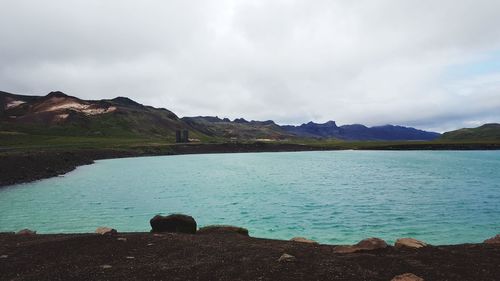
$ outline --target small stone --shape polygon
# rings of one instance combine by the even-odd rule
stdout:
[[[118,241],[122,241],[126,242],[127,240],[127,238],[121,237],[117,238]]]
[[[425,280],[411,273],[406,273],[404,274],[398,275],[391,279],[391,281],[423,281]]]
[[[295,256],[290,255],[290,254],[285,253],[283,254],[282,254],[280,258],[277,260],[280,262],[292,262],[296,260]]]
[[[388,246],[386,242],[383,240],[379,238],[371,237],[373,238],[368,238],[361,241],[354,245],[340,245],[334,248],[334,253],[353,253],[362,250],[374,250],[386,248]]]
[[[106,227],[98,227],[95,231],[95,233],[102,235],[113,235],[117,234],[117,230],[112,228]]]
[[[8,258],[8,255],[0,255],[0,259],[4,259]]]
[[[412,238],[400,238],[396,240],[395,245],[396,248],[404,248],[402,247],[411,248],[421,248],[427,246],[427,244],[426,243],[416,239]]]
[[[15,234],[20,235],[36,235],[36,231],[33,231],[29,229],[23,229],[19,231]]]
[[[291,241],[303,243],[316,244],[318,244],[318,242],[302,237],[295,237],[289,240]]]
[[[489,244],[500,244],[500,234],[495,235],[497,236],[484,240],[483,244],[484,243]]]
[[[131,256],[127,256],[124,258],[129,259],[135,259],[135,257]]]
[[[101,265],[100,267],[103,269],[109,269],[113,267],[110,265]]]
[[[155,244],[153,243],[148,243],[147,246],[153,246]]]

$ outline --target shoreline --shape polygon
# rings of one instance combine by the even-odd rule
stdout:
[[[179,233],[142,233],[138,232],[106,235],[84,233],[76,234],[54,234],[30,235],[0,234],[0,280],[269,280],[358,280],[389,281],[395,276],[411,272],[427,281],[438,280],[486,281],[495,280],[500,274],[500,244],[468,244],[427,246],[420,248],[403,248],[391,246],[353,252],[338,251],[340,246],[291,241],[256,238],[234,233],[183,234]],[[282,259],[285,254],[293,257]]]
[[[172,144],[160,146],[148,146],[128,148],[74,148],[70,149],[60,148],[35,150],[8,150],[0,151],[0,188],[4,187],[58,176],[74,170],[79,166],[93,164],[95,160],[112,159],[130,157],[155,156],[220,153],[282,152],[321,151],[354,150],[377,150],[400,151],[433,150],[500,150],[500,143],[409,143],[403,144],[399,143],[371,144],[351,144],[347,145],[341,143],[332,145],[291,144],[285,143],[221,143],[217,144]]]
[[[70,172],[80,166],[93,164],[95,160],[113,159],[133,157],[182,155],[195,154],[222,153],[241,153],[264,152],[288,152],[311,151],[339,150],[334,148],[330,149],[306,145],[290,144],[282,144],[278,145],[265,143],[239,144],[225,143],[227,144],[188,144],[170,145],[159,147],[140,147],[125,149],[113,149],[109,148],[97,149],[92,148],[88,149],[79,148],[71,149],[49,149],[37,151],[8,151],[0,154],[0,188],[7,186],[32,182],[38,180],[54,177]]]

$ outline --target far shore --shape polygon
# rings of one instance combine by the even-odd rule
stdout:
[[[56,147],[46,148],[14,149],[10,148],[0,152],[0,187],[22,183],[53,177],[67,173],[79,166],[91,164],[96,160],[130,157],[194,154],[219,153],[275,152],[314,151],[355,150],[500,150],[500,143],[461,143],[417,142],[371,142],[331,143],[327,144],[317,143],[307,144],[254,142],[252,143],[243,143],[171,144],[152,146],[143,146],[119,148],[78,148],[60,148]]]

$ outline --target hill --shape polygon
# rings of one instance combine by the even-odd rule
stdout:
[[[26,96],[0,92],[0,128],[4,131],[13,131],[34,134],[76,136],[110,136],[162,138],[166,137],[173,138],[177,129],[189,129],[196,134],[197,132],[184,123],[172,112],[166,109],[147,106],[142,105],[125,97],[118,97],[113,99],[93,101],[84,100],[58,92],[52,92],[45,96]]]
[[[332,120],[323,124],[311,122],[297,126],[288,125],[280,126],[271,120],[265,121],[248,121],[242,118],[231,120],[224,118],[206,116],[188,117],[179,118],[175,113],[166,109],[142,105],[126,97],[118,97],[113,99],[93,100],[84,100],[58,92],[52,92],[45,96],[29,96],[0,92],[0,131],[11,133],[23,133],[33,135],[58,136],[97,137],[164,139],[172,142],[175,138],[175,131],[187,129],[190,133],[190,137],[206,141],[251,141],[266,140],[273,141],[307,139],[329,139],[369,141],[387,141],[432,140],[439,137],[439,133],[429,132],[407,127],[389,125],[373,127],[367,127],[359,124],[339,126]]]
[[[491,123],[489,124],[485,124],[479,127],[475,128],[465,128],[444,133],[439,140],[454,141],[500,141],[500,124],[496,123]]]
[[[181,120],[185,122],[193,128],[209,136],[222,138],[226,139],[241,140],[256,139],[281,140],[294,137],[294,134],[288,133],[272,121],[248,121],[242,118],[236,119],[232,121],[227,118],[221,119],[217,117],[203,116],[199,116],[197,117],[183,117]]]

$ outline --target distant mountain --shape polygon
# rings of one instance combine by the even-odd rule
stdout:
[[[113,99],[93,101],[84,100],[58,92],[52,92],[45,96],[26,96],[0,92],[0,130],[8,130],[39,134],[70,135],[134,136],[149,137],[174,136],[176,129],[192,129],[178,118],[173,112],[165,109],[159,109],[142,105],[125,97],[118,97]]]
[[[258,139],[270,139],[274,140],[285,139],[294,137],[293,135],[285,131],[271,120],[265,121],[248,121],[242,118],[239,118],[232,121],[227,118],[221,119],[217,117],[205,116],[198,116],[196,117],[184,117],[180,119],[186,123],[186,124],[208,136],[241,140]]]
[[[459,141],[488,141],[492,140],[499,141],[500,139],[500,124],[496,123],[491,123],[489,124],[485,124],[479,127],[475,128],[465,128],[444,133],[441,137],[440,140]]]
[[[284,130],[300,137],[323,138],[335,138],[345,140],[384,140],[388,141],[403,140],[433,140],[439,137],[440,133],[429,132],[408,127],[389,125],[382,126],[368,127],[359,124],[338,126],[334,121],[329,121],[322,124],[311,122],[297,126],[281,126]]]

